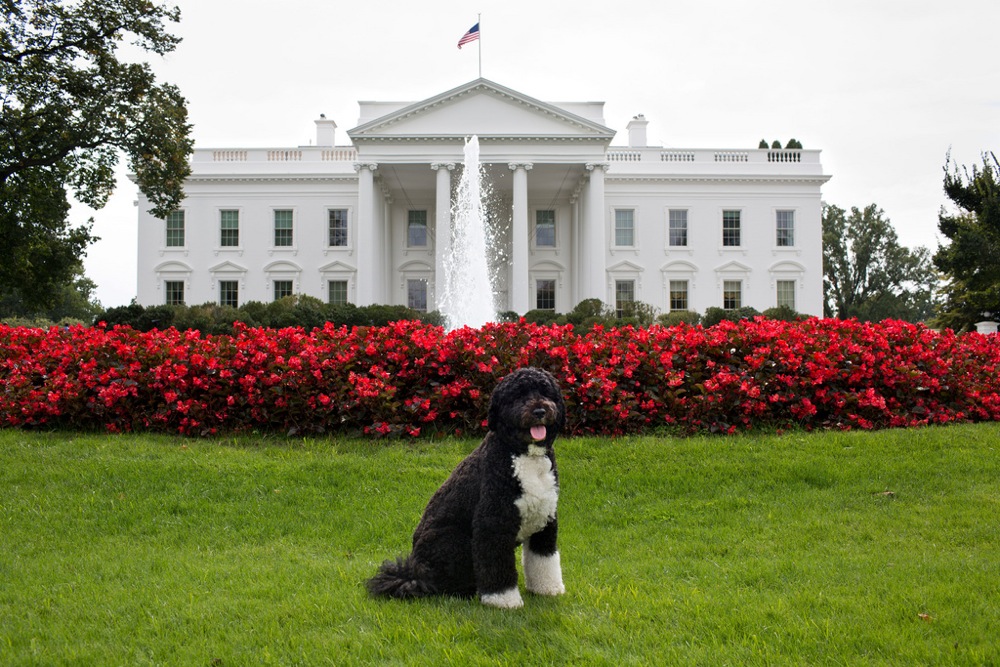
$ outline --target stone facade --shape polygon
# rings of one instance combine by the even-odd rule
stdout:
[[[637,116],[628,124],[628,146],[612,146],[615,132],[604,125],[603,103],[545,103],[484,79],[480,79],[418,103],[360,102],[360,123],[347,133],[351,145],[336,146],[336,123],[323,117],[316,121],[316,144],[300,148],[196,148],[182,208],[167,220],[153,219],[139,196],[138,299],[141,304],[267,301],[291,293],[359,304],[386,303],[433,309],[441,292],[442,260],[450,239],[451,209],[466,137],[477,135],[490,191],[500,273],[500,308],[521,313],[540,307],[565,312],[585,298],[598,298],[608,304],[637,299],[661,310],[751,306],[760,310],[784,303],[806,314],[822,314],[821,186],[825,181],[818,150],[726,149],[682,149],[647,146],[645,117]]]

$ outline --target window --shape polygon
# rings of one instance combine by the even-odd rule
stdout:
[[[541,279],[536,281],[536,308],[544,310],[555,310],[556,304],[556,281],[553,279]]]
[[[220,305],[226,306],[239,307],[239,281],[224,280],[219,282],[220,290],[220,296],[219,301]]]
[[[328,209],[328,216],[329,231],[328,244],[331,247],[346,247],[348,244],[348,234],[347,209]]]
[[[541,247],[552,248],[556,247],[555,228],[555,210],[538,210],[536,213],[535,238],[535,246],[541,248]]]
[[[741,211],[737,210],[727,210],[723,212],[723,246],[741,246]]]
[[[407,247],[427,247],[427,210],[408,210],[407,237]]]
[[[165,281],[165,301],[166,305],[184,305],[184,281]]]
[[[615,209],[615,228],[614,245],[620,247],[630,247],[634,246],[634,210],[630,209]]]
[[[723,308],[729,310],[734,310],[742,307],[742,281],[736,280],[725,280],[723,284]]]
[[[616,280],[615,285],[615,296],[616,316],[621,317],[624,315],[625,311],[635,300],[635,280]]]
[[[779,247],[794,247],[794,210],[778,210],[776,213],[776,245]]]
[[[167,247],[185,247],[185,215],[184,211],[176,211],[169,214],[166,219],[166,238],[165,243]]]
[[[427,281],[423,279],[407,279],[407,306],[411,309],[420,312],[427,312]]]
[[[289,247],[293,246],[293,210],[274,210],[274,247]]]
[[[225,247],[238,247],[240,242],[239,235],[239,210],[222,210],[220,213],[220,246]]]
[[[344,305],[348,303],[348,281],[344,280],[330,280],[328,283],[328,303],[331,305]]]
[[[669,307],[670,311],[681,310],[688,310],[688,286],[689,284],[687,280],[671,280],[669,284]]]
[[[688,245],[688,223],[687,216],[688,210],[669,210],[669,228],[668,230],[670,246],[684,247]]]
[[[776,290],[777,294],[776,302],[778,307],[785,306],[795,310],[795,290],[796,280],[778,280],[776,283]]]
[[[273,283],[273,292],[275,301],[293,294],[293,280],[275,280]]]

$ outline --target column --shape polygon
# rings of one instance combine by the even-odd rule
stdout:
[[[605,195],[604,180],[607,163],[587,163],[586,168],[590,175],[582,241],[582,266],[583,276],[581,300],[589,298],[597,298],[604,302],[608,299],[606,284],[606,251],[607,242],[605,216]]]
[[[377,266],[377,251],[375,233],[375,202],[374,173],[378,165],[374,163],[357,163],[353,166],[359,175],[358,211],[356,223],[356,237],[355,242],[357,262],[356,284],[357,306],[374,304],[376,277],[383,267]]]
[[[445,261],[451,251],[451,172],[455,167],[455,163],[432,163],[431,168],[436,171],[435,262],[435,274],[434,295],[438,310],[443,309],[442,301],[446,282],[445,269]]]
[[[529,277],[528,243],[529,237],[528,214],[527,173],[534,166],[530,163],[509,163],[509,168],[513,171],[512,250],[512,268],[510,302],[510,309],[522,315],[531,309]]]

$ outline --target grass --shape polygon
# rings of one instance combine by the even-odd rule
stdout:
[[[404,604],[367,599],[362,583],[383,559],[403,552],[428,497],[474,441],[381,445],[358,441],[254,439],[203,441],[157,436],[54,434],[0,430],[0,664],[9,665],[546,665],[991,665],[1000,663],[1000,520],[1000,427],[989,424],[903,431],[680,439],[565,439],[558,444],[561,480],[561,549],[567,595],[553,599],[527,596],[522,611],[492,610],[472,601],[441,599]]]

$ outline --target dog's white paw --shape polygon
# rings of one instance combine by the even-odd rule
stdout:
[[[522,553],[522,560],[527,590],[535,594],[553,596],[565,593],[565,587],[562,580],[560,560],[558,551],[548,556],[542,556],[533,552],[527,546]]]
[[[484,594],[480,597],[483,604],[488,606],[505,609],[514,609],[523,607],[523,601],[517,587],[498,593]]]

